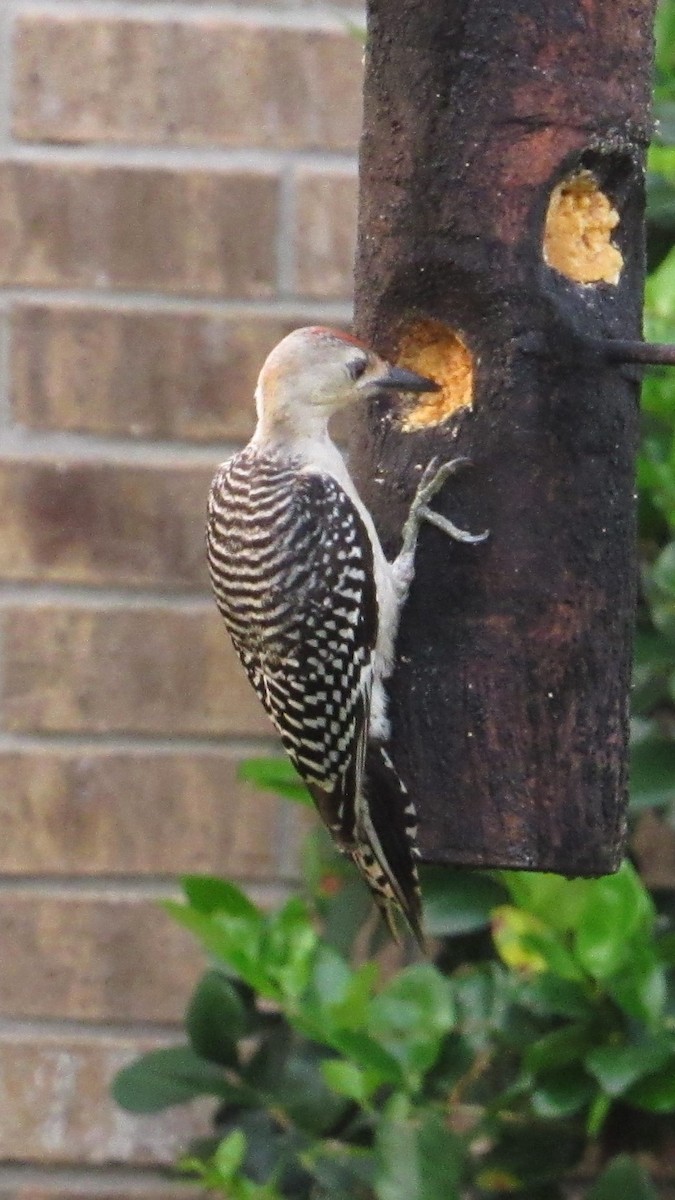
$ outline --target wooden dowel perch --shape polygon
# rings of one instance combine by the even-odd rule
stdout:
[[[392,699],[395,757],[419,808],[422,855],[435,863],[531,868],[592,876],[616,869],[622,855],[626,798],[628,701],[636,571],[633,472],[637,433],[637,383],[621,364],[673,360],[673,350],[640,343],[643,274],[643,170],[649,127],[653,0],[524,0],[514,7],[497,0],[370,0],[356,287],[356,332],[382,352],[439,381],[443,390],[393,414],[383,407],[364,415],[352,434],[351,465],[386,546],[392,553],[420,471],[432,456],[469,455],[475,468],[448,482],[435,506],[465,529],[490,529],[490,539],[480,546],[459,546],[429,526],[420,537],[417,574],[402,625]]]
[[[632,363],[650,365],[675,365],[675,345],[643,342],[636,340],[615,338],[617,339],[607,339],[604,343],[600,343],[607,362]]]

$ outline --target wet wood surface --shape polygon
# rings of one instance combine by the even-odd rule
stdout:
[[[653,5],[650,0],[531,0],[507,6],[500,0],[369,0],[355,329],[384,354],[414,362],[416,333],[429,320],[457,335],[473,357],[473,407],[408,430],[384,402],[358,418],[351,435],[351,466],[388,551],[392,554],[420,469],[434,455],[469,454],[475,466],[447,484],[435,505],[462,527],[491,530],[484,546],[460,546],[429,526],[420,537],[417,573],[400,631],[398,665],[392,684],[393,753],[419,808],[422,853],[427,862],[528,868],[589,875],[615,870],[622,854],[626,796],[629,671],[636,579],[634,478],[639,378],[635,368],[609,359],[597,349],[605,338],[640,339],[643,274],[643,166],[649,135]],[[577,187],[558,235],[594,279],[582,281],[544,245],[544,231],[555,188]],[[584,263],[584,239],[600,265]]]

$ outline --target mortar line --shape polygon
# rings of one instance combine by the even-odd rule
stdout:
[[[76,876],[30,875],[13,876],[0,875],[0,895],[15,897],[19,895],[42,898],[59,899],[79,898],[91,902],[99,901],[112,902],[158,902],[168,899],[182,899],[182,892],[178,875],[147,878],[117,876],[104,878]],[[277,880],[268,882],[236,878],[236,885],[256,903],[264,907],[277,903],[288,895],[292,880]]]
[[[111,141],[74,144],[43,142],[15,142],[8,144],[7,156],[12,162],[36,165],[77,166],[86,165],[103,170],[113,168],[129,169],[199,171],[222,175],[244,173],[264,177],[279,175],[288,162],[298,167],[312,168],[328,175],[357,175],[356,155],[351,151],[301,150],[280,150],[260,148],[233,148],[214,146],[199,147],[157,143],[131,144]]]
[[[73,1041],[80,1041],[153,1038],[157,1040],[177,1041],[185,1038],[184,1027],[180,1021],[141,1021],[111,1022],[52,1017],[29,1018],[2,1016],[0,1020],[0,1044],[14,1039],[42,1041],[48,1043],[57,1038],[67,1038]]]
[[[20,732],[0,731],[0,753],[62,754],[66,757],[76,753],[89,757],[119,755],[143,757],[185,755],[207,755],[233,762],[245,758],[264,756],[281,757],[281,752],[278,740],[270,728],[270,735],[242,736],[221,734],[210,737],[114,732],[98,734],[87,731],[70,732],[66,730]]]
[[[184,440],[155,440],[52,429],[47,430],[35,429],[17,424],[12,424],[4,430],[0,450],[0,461],[41,461],[50,460],[64,466],[68,464],[85,463],[104,465],[108,463],[122,467],[168,467],[189,469],[204,466],[212,467],[214,471],[219,463],[234,453],[241,442],[191,442]]]
[[[189,1183],[170,1179],[160,1165],[144,1166],[137,1164],[98,1167],[91,1164],[79,1164],[40,1163],[27,1161],[0,1165],[0,1189],[26,1188],[47,1189],[53,1185],[73,1191],[74,1196],[86,1197],[99,1195],[109,1200],[109,1192],[122,1189],[130,1196],[152,1200],[161,1200],[170,1191],[171,1196],[202,1197],[202,1189],[190,1187]]]
[[[181,0],[150,0],[142,5],[129,0],[85,0],[81,3],[74,3],[67,0],[16,0],[15,7],[21,15],[62,15],[67,18],[114,19],[153,23],[176,21],[197,25],[206,24],[215,17],[241,26],[256,28],[263,23],[268,28],[349,34],[350,26],[363,24],[364,10],[360,4],[343,8],[329,3],[312,7],[290,3],[285,9],[271,10],[263,4],[240,5],[216,0],[208,5],[207,11],[202,11]]]
[[[56,305],[66,308],[86,307],[113,313],[117,311],[134,313],[138,310],[159,314],[196,315],[206,317],[221,316],[243,321],[253,318],[270,320],[287,319],[310,320],[323,317],[346,321],[352,318],[352,304],[348,301],[327,301],[320,298],[298,295],[269,300],[253,300],[220,298],[206,294],[196,297],[185,294],[171,294],[148,291],[108,289],[104,291],[91,287],[56,288],[38,285],[13,285],[4,287],[0,293],[10,305],[31,306]]]
[[[215,615],[214,602],[205,580],[203,589],[165,590],[158,587],[131,587],[126,584],[106,586],[52,582],[48,580],[34,581],[16,581],[0,579],[0,606],[5,609],[15,607],[27,608],[32,610],[53,607],[76,609],[155,610],[159,609],[194,615]]]

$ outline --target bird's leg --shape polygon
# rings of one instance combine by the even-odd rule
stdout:
[[[392,566],[395,578],[403,596],[406,593],[414,572],[414,559],[417,540],[422,522],[426,521],[443,531],[454,540],[466,544],[477,544],[483,542],[488,536],[488,530],[478,534],[473,534],[455,525],[452,521],[429,508],[429,502],[441,488],[449,476],[466,466],[471,466],[471,460],[464,456],[459,456],[438,466],[438,459],[433,459],[426,467],[418,487],[403,529],[401,549]]]

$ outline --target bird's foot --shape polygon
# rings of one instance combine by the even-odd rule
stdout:
[[[407,555],[413,554],[421,522],[426,521],[443,531],[454,540],[466,544],[477,544],[483,542],[489,535],[487,530],[479,534],[474,534],[460,528],[449,519],[429,508],[429,502],[437,493],[449,477],[459,470],[472,465],[471,460],[465,456],[458,456],[439,465],[437,458],[432,459],[425,469],[410,509],[403,531],[403,541],[401,553]]]

